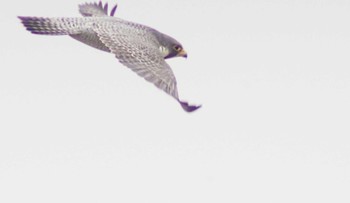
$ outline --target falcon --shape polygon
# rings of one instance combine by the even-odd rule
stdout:
[[[185,111],[191,112],[196,110],[202,106],[190,105],[184,101],[180,100],[178,93],[176,79],[172,70],[165,60],[166,59],[177,57],[183,57],[187,58],[187,54],[182,45],[177,40],[150,27],[118,18],[114,16],[117,6],[116,4],[108,14],[108,3],[103,4],[101,1],[98,3],[86,3],[79,6],[79,11],[83,17],[74,17],[70,18],[66,17],[53,18],[41,17],[26,17],[20,16],[18,17],[27,30],[34,34],[45,35],[67,35],[83,43],[103,51],[112,53],[121,63],[174,98],[182,107]]]

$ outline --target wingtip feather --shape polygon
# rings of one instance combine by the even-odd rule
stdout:
[[[105,14],[108,15],[108,3],[105,3],[104,7],[103,8]]]
[[[117,3],[112,9],[110,13],[110,17],[111,15],[113,17],[118,6]]]
[[[102,13],[108,16],[108,3],[103,4],[102,0],[98,2],[90,3],[79,4],[79,12],[84,16],[93,16],[95,15],[100,16]],[[117,4],[111,9],[110,16],[113,17],[115,13],[117,8]]]
[[[184,110],[187,112],[193,112],[200,108],[201,108],[202,105],[197,106],[195,105],[190,105],[186,102],[180,101],[179,102]]]

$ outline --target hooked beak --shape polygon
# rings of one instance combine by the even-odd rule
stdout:
[[[187,58],[187,53],[183,48],[177,55],[177,56]]]

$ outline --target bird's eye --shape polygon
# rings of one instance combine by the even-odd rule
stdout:
[[[182,47],[178,45],[175,45],[174,48],[174,50],[178,52],[182,50]]]

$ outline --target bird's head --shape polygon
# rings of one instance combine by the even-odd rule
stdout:
[[[161,45],[160,49],[165,59],[176,57],[182,57],[187,58],[187,54],[182,45],[177,41],[169,36],[163,35],[163,39],[161,41],[160,39]]]
[[[171,51],[170,49],[170,54],[164,58],[178,57],[182,57],[187,58],[187,54],[185,50],[183,49],[182,45],[178,43],[179,44],[174,44],[170,47]]]

